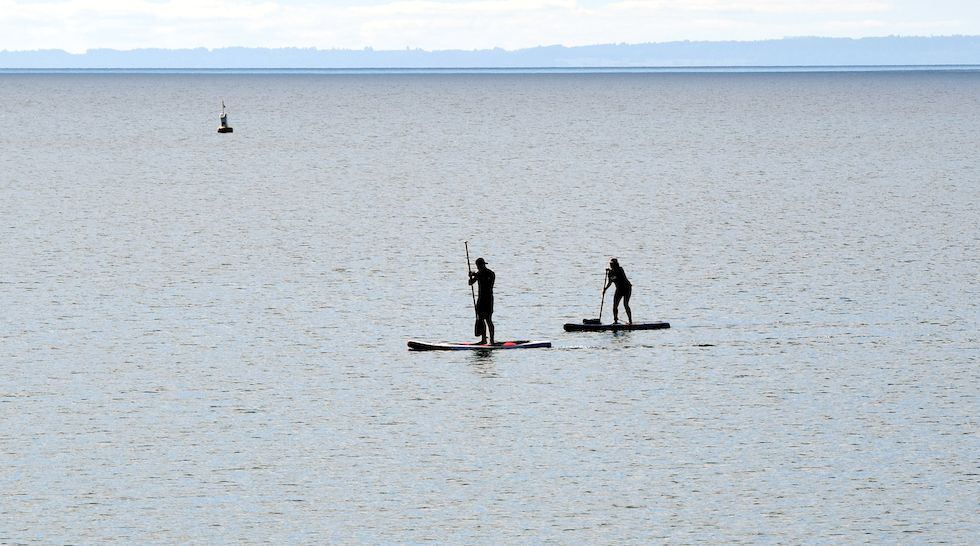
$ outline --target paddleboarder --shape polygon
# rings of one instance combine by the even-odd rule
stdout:
[[[484,321],[486,326],[482,332],[481,344],[487,344],[487,336],[489,333],[489,343],[494,345],[494,326],[492,321],[493,307],[493,288],[495,280],[495,273],[487,267],[484,258],[480,257],[475,261],[478,271],[469,273],[469,286],[477,283],[479,290],[479,296],[476,303],[476,313],[478,321]]]
[[[618,309],[621,299],[628,318],[628,324],[632,325],[633,321],[629,304],[632,286],[627,278],[623,269],[620,265],[617,258],[611,258],[609,267],[606,271],[607,277],[607,283],[604,290],[615,284],[613,311],[614,323],[619,323],[618,316]]]

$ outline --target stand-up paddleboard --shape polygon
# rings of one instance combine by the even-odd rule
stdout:
[[[584,332],[617,331],[650,330],[671,328],[668,322],[641,323],[627,324],[622,323],[614,324],[596,324],[590,323],[579,324],[569,323],[564,324],[564,330],[567,332]]]
[[[508,349],[545,348],[551,348],[551,341],[530,341],[524,340],[497,342],[493,344],[468,343],[464,342],[442,342],[432,343],[413,340],[409,340],[407,343],[409,350],[419,351],[444,350],[474,350],[478,351]]]

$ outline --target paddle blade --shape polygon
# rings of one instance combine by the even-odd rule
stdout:
[[[485,334],[485,322],[480,319],[476,319],[474,326],[474,336],[479,337],[483,337]]]

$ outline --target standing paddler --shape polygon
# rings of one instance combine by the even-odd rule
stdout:
[[[489,333],[489,343],[494,345],[494,326],[492,321],[493,307],[493,288],[495,280],[495,273],[487,267],[484,258],[480,257],[476,261],[477,272],[469,272],[469,285],[476,283],[479,289],[479,295],[475,305],[477,322],[483,321],[487,327],[482,329],[482,335],[481,344],[487,344],[487,336]]]
[[[619,323],[618,316],[618,309],[621,299],[628,318],[628,324],[633,325],[631,310],[629,304],[632,286],[627,278],[623,269],[620,265],[617,258],[611,258],[608,270],[606,270],[607,280],[604,290],[615,284],[613,312],[614,323]]]

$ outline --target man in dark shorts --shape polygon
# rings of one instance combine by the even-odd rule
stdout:
[[[493,307],[493,288],[495,280],[495,273],[486,266],[486,261],[481,257],[476,260],[477,272],[470,272],[469,285],[478,284],[479,290],[479,294],[476,305],[477,321],[483,320],[487,326],[483,329],[483,333],[481,344],[487,344],[487,334],[489,334],[489,343],[494,345],[494,326],[492,321]]]
[[[632,285],[627,278],[623,269],[619,264],[617,258],[612,258],[607,271],[607,283],[604,290],[615,283],[614,303],[613,310],[614,323],[618,323],[618,307],[621,300],[623,301],[624,308],[627,314],[629,324],[633,324],[629,302],[631,294]]]

